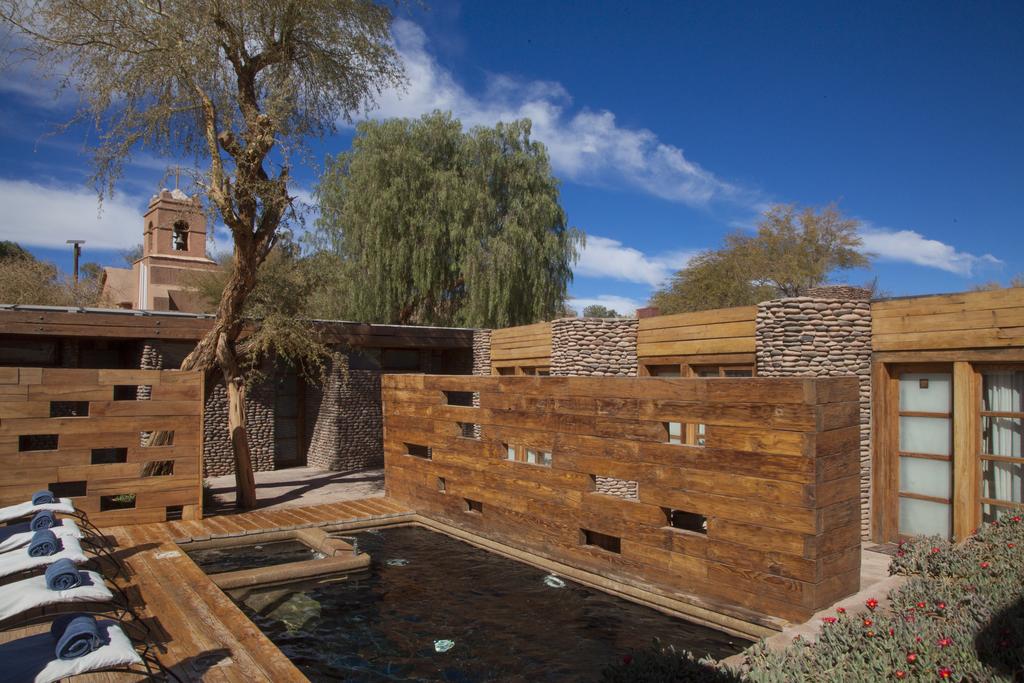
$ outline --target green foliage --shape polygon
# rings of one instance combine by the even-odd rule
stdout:
[[[890,594],[887,608],[869,604],[864,612],[855,615],[845,612],[826,618],[816,642],[798,640],[780,652],[759,643],[746,651],[742,668],[727,673],[749,683],[819,683],[823,681],[983,681],[1010,682],[1024,679],[1024,520],[1017,514],[980,528],[976,535],[957,545],[932,537],[900,545],[889,571],[908,576],[908,581]],[[658,649],[633,656],[633,662],[648,662],[649,658],[668,660],[630,669],[631,665],[616,665],[614,681],[723,680],[712,677],[722,672],[707,670],[707,678],[676,678],[660,674],[680,665],[678,653]]]
[[[808,289],[825,283],[829,275],[835,271],[867,266],[870,259],[860,251],[862,242],[857,233],[858,221],[844,217],[834,205],[816,211],[810,208],[799,210],[793,205],[778,205],[767,209],[754,235],[739,231],[728,235],[722,248],[699,254],[683,269],[677,273],[667,287],[657,291],[651,296],[651,304],[660,307],[662,314],[755,304],[772,298],[799,296]]]
[[[330,354],[330,350],[317,329],[310,321],[309,300],[317,285],[317,281],[306,260],[302,258],[296,245],[289,242],[281,242],[270,253],[257,271],[255,287],[246,299],[243,314],[249,321],[249,333],[240,343],[238,349],[250,382],[259,379],[259,370],[268,359],[279,359],[291,365],[308,379],[320,381],[325,371],[325,360]],[[221,256],[219,260],[221,268],[197,276],[195,285],[200,295],[212,308],[216,307],[231,276],[234,265],[231,256]]]
[[[32,254],[16,243],[8,240],[2,240],[0,243],[0,262],[16,259],[21,259],[36,260]]]
[[[616,311],[599,304],[595,304],[587,306],[583,309],[582,314],[583,317],[603,318],[612,318],[627,317],[620,314]]]
[[[331,159],[317,189],[321,212],[317,227],[318,243],[336,257],[338,286],[348,293],[348,315],[368,322],[503,327],[554,318],[562,309],[582,234],[568,226],[544,145],[531,139],[531,122],[523,120],[463,131],[460,121],[437,111],[418,120],[400,119],[359,124],[352,150]]]
[[[733,683],[740,680],[730,672],[716,667],[713,661],[698,660],[689,652],[678,653],[672,646],[665,647],[656,638],[653,646],[648,650],[624,657],[621,662],[606,669],[602,674],[602,683],[664,682],[685,683]]]
[[[102,268],[94,263],[85,263],[80,270],[80,279],[77,287],[70,277],[61,273],[53,263],[36,259],[32,254],[15,243],[7,241],[0,243],[0,303],[9,304],[65,306],[98,306],[100,301]]]

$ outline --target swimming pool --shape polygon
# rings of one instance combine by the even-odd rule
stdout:
[[[598,680],[603,669],[631,652],[648,647],[654,638],[705,656],[724,657],[743,650],[749,642],[583,586],[418,526],[357,533],[359,549],[372,555],[371,570],[327,580],[230,591],[241,608],[311,680],[391,681],[395,680],[528,681]]]

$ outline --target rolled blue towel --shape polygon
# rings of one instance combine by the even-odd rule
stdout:
[[[66,558],[62,558],[48,566],[44,573],[47,588],[51,590],[58,591],[69,590],[82,584],[81,575],[72,561]]]
[[[74,659],[88,654],[100,647],[102,643],[96,619],[92,616],[87,614],[68,614],[56,619],[51,626],[51,634],[57,641],[55,651],[57,658],[64,660]]]
[[[34,506],[46,504],[51,504],[55,502],[54,496],[52,492],[48,490],[42,490],[35,492],[32,496],[31,501]]]
[[[30,529],[33,531],[44,529],[50,529],[56,525],[56,519],[52,511],[48,510],[43,510],[36,513],[33,517],[30,523]]]
[[[35,532],[30,542],[28,549],[29,556],[34,557],[39,557],[52,555],[58,552],[61,546],[55,534],[50,529],[43,529]]]

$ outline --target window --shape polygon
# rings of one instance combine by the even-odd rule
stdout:
[[[507,460],[512,461],[517,461],[517,447],[509,444],[505,444],[506,454]]]
[[[188,251],[189,226],[187,222],[183,221],[178,221],[173,224],[172,240],[172,244],[174,251]]]
[[[431,450],[428,446],[417,444],[405,443],[407,455],[428,459],[432,459],[432,454]]]
[[[900,535],[938,535],[949,538],[952,532],[951,502],[952,492],[952,374],[948,372],[926,372],[906,371],[899,375],[898,452],[898,527]]]
[[[120,494],[104,496],[100,496],[100,511],[108,511],[126,509],[132,509],[136,507],[136,494]]]
[[[35,434],[31,435],[20,435],[18,438],[18,452],[37,451],[49,451],[58,449],[59,436],[56,434]]]
[[[83,497],[87,495],[87,481],[69,481],[67,482],[53,482],[48,484],[46,488],[52,492],[55,498],[64,498]]]
[[[666,443],[676,445],[686,445],[703,447],[706,443],[706,437],[707,427],[702,423],[665,422],[663,424],[666,434]]]
[[[667,435],[667,443],[672,444],[679,445],[683,444],[684,432],[683,424],[679,422],[666,422],[664,424]]]
[[[740,378],[753,376],[753,366],[747,365],[707,365],[703,366],[692,366],[692,371],[694,376],[703,378],[720,377]]]
[[[581,529],[581,543],[586,546],[595,547],[610,552],[617,553],[621,553],[621,538],[600,533],[595,531],[585,529]]]
[[[445,400],[447,405],[469,407],[473,407],[473,392],[467,391],[444,391]]]
[[[100,448],[91,450],[91,464],[95,465],[102,464],[112,464],[127,463],[128,448]]]
[[[465,438],[479,440],[481,437],[481,429],[479,425],[475,423],[469,423],[457,422],[460,438]]]
[[[139,475],[142,477],[170,476],[174,473],[174,460],[161,460],[159,461],[151,461],[144,464]]]
[[[1024,423],[1024,369],[982,369],[981,444],[981,508],[983,521],[991,522],[1008,513],[1018,515],[1021,511],[1019,506],[1024,504]]]
[[[442,477],[437,477],[437,490],[442,493],[446,493],[446,480]]]
[[[707,535],[707,520],[705,516],[691,512],[669,508],[662,508],[666,516],[667,526],[672,528]]]
[[[165,507],[165,521],[175,521],[183,519],[183,505],[174,505]]]
[[[648,374],[653,377],[682,377],[681,368],[680,364],[674,364],[672,365],[650,365],[646,366]]]
[[[464,499],[466,506],[466,512],[471,513],[477,514],[481,514],[483,510],[483,506],[482,502],[477,501],[469,499]]]
[[[548,467],[552,467],[553,457],[551,452],[534,447],[519,446],[508,444],[502,444],[505,451],[505,458],[509,461]]]
[[[89,401],[50,401],[50,417],[87,417],[89,414]]]
[[[403,349],[383,349],[381,360],[382,369],[386,371],[418,371],[421,369],[420,358],[420,352],[417,350]]]

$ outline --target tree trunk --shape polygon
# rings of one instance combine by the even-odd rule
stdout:
[[[253,469],[245,422],[245,388],[244,381],[237,377],[230,380],[225,377],[228,399],[228,429],[231,440],[235,463],[236,503],[241,509],[253,509],[257,504]]]

